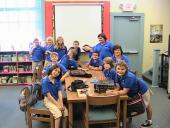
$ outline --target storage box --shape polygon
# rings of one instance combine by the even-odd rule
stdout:
[[[11,61],[11,55],[3,55],[2,60],[3,61]]]
[[[12,83],[18,83],[18,76],[13,76],[12,79]]]
[[[15,55],[12,56],[12,61],[15,61],[13,62],[17,61],[17,56]]]
[[[1,79],[1,83],[7,83],[7,81],[8,77],[2,77]]]
[[[32,76],[27,76],[26,79],[27,84],[28,83],[32,83]]]

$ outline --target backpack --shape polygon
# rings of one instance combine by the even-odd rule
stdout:
[[[30,106],[33,106],[36,102],[37,104],[37,101],[39,97],[39,93],[41,90],[41,86],[38,84],[32,84],[32,85],[22,88],[20,92],[18,102],[19,100],[19,107],[21,111],[26,112],[26,104],[27,106],[26,101],[26,97],[25,92],[26,88],[28,88],[30,92],[30,101],[29,102]]]
[[[70,84],[72,85],[68,86],[68,90],[71,91],[77,92],[76,91],[78,90],[76,89],[81,89],[88,88],[88,85],[85,84],[83,80],[75,80]]]

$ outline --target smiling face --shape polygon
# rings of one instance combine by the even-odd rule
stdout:
[[[58,76],[60,73],[60,68],[59,67],[52,70],[54,71],[51,72],[51,76],[54,78]]]
[[[54,62],[58,62],[58,56],[56,54],[52,54],[51,57],[51,61]]]
[[[92,57],[95,61],[96,60],[99,58],[99,54],[94,52],[92,55]]]
[[[127,71],[125,67],[120,65],[117,65],[116,68],[116,72],[120,77],[121,75],[121,77],[125,75],[126,71]]]
[[[47,40],[47,45],[49,45],[53,44],[53,41],[52,37],[49,37]]]
[[[109,64],[104,61],[103,64],[105,69],[108,70],[111,68],[110,64]]]
[[[78,41],[74,41],[73,44],[74,47],[77,48],[79,47],[79,42]]]
[[[121,50],[119,49],[115,49],[114,52],[115,57],[120,57],[121,55]]]
[[[33,42],[35,47],[39,46],[39,40],[37,39],[36,38]]]
[[[100,43],[105,43],[105,39],[103,37],[99,36],[98,39]]]
[[[60,45],[64,43],[64,39],[62,37],[58,37],[57,39],[57,43]]]

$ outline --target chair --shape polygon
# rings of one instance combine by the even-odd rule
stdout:
[[[89,124],[93,124],[112,123],[116,123],[116,127],[119,128],[120,122],[119,124],[120,114],[120,97],[119,95],[113,96],[91,96],[87,95],[86,105],[85,120],[85,124],[86,128],[89,128]]]
[[[51,128],[54,128],[55,124],[54,126],[54,118],[52,114],[44,105],[43,101],[41,100],[40,100],[35,104],[32,106],[31,107],[29,103],[30,97],[30,92],[28,88],[27,87],[25,91],[26,101],[26,111],[27,115],[25,116],[27,116],[28,128],[32,128],[32,120],[42,121],[46,122],[50,122],[51,126]]]

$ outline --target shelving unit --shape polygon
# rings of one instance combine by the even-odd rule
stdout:
[[[162,52],[161,59],[161,80],[160,87],[162,87],[166,89],[167,89],[168,83],[168,77],[169,63],[169,57],[167,52],[163,53]]]
[[[27,51],[7,51],[9,52],[4,51],[0,51],[0,86],[4,86],[5,85],[9,86],[18,85],[26,85],[31,84],[32,80],[32,63],[29,56],[29,52]]]

